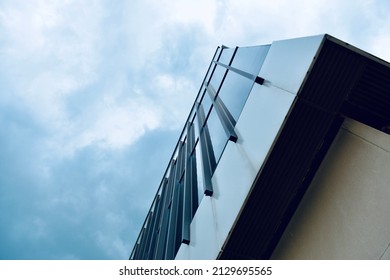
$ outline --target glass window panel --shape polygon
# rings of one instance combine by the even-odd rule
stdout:
[[[219,61],[220,62],[224,64],[229,65],[231,59],[235,50],[234,48],[225,48],[221,50],[223,51],[222,52]]]
[[[219,118],[214,108],[213,108],[207,121],[207,124],[209,131],[216,161],[217,163],[221,155],[228,140],[228,138]]]
[[[205,115],[206,118],[207,116],[207,115],[211,107],[212,103],[212,102],[208,93],[206,92],[205,91],[202,101],[201,99],[201,103],[203,107]]]
[[[198,142],[195,149],[196,161],[196,172],[198,187],[198,203],[200,203],[204,195],[204,178],[202,161],[202,157],[199,140]]]
[[[198,95],[196,102],[197,101],[199,103],[200,103],[203,96],[205,92],[206,88],[204,85],[203,85],[200,91],[199,97]]]
[[[219,88],[226,71],[226,68],[225,68],[221,66],[217,66],[212,77],[211,78],[210,83],[214,88],[217,92]]]
[[[231,66],[233,67],[249,73],[253,75],[257,76],[259,72],[267,54],[270,47],[270,45],[263,45],[265,46],[246,47],[242,47],[238,48]]]
[[[207,73],[205,80],[206,84],[208,81],[209,83],[210,77],[216,65],[215,63],[212,63],[210,67],[208,72]]]
[[[235,120],[237,121],[240,114],[245,104],[247,98],[253,86],[254,82],[251,80],[236,73],[232,71],[229,71],[222,86],[218,95],[225,105]]]
[[[213,60],[217,61],[222,49],[221,47],[218,47],[215,55],[213,59]]]
[[[199,136],[199,128],[198,123],[197,116],[196,114],[196,118],[195,118],[193,123],[195,134],[195,144],[197,140],[198,140]]]
[[[190,113],[188,118],[188,122],[192,123],[194,119],[196,112],[196,106],[193,106],[193,107]]]

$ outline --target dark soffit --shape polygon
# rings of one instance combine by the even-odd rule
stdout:
[[[337,133],[345,117],[352,118],[378,129],[385,131],[390,124],[390,64],[328,35],[327,34],[299,91],[298,96],[285,121],[282,129],[267,159],[258,174],[245,205],[219,255],[218,259],[268,259],[271,255],[327,152]]]

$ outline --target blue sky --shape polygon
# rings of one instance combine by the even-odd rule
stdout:
[[[279,0],[268,1],[258,0],[227,1],[221,0],[156,0],[108,1],[1,0],[0,6],[0,259],[124,259],[128,257],[164,172],[185,120],[216,47],[222,44],[232,47],[265,44],[281,39],[328,33],[390,62],[390,2],[386,0],[335,0],[301,1]]]

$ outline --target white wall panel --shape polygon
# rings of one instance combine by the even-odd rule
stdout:
[[[229,142],[224,151],[212,179],[214,191],[213,197],[204,197],[191,224],[191,241],[189,245],[182,245],[175,259],[211,259],[216,258],[226,239],[249,192],[255,178],[274,141],[295,98],[293,94],[271,86],[263,86],[255,84],[235,128],[238,135],[237,143]]]
[[[209,260],[216,259],[220,248],[217,238],[217,224],[215,212],[213,204],[213,197],[205,196],[202,200],[192,221],[190,228],[190,240],[191,238],[190,245],[182,244],[177,254],[175,259]]]
[[[255,84],[250,94],[236,125],[235,130],[238,136],[238,141],[228,143],[219,162],[212,179],[214,193],[212,197],[206,197],[202,200],[191,225],[191,240],[189,245],[182,244],[175,259],[216,259],[234,224],[257,175],[271,148],[296,97],[297,92],[318,49],[323,38],[322,35],[308,38],[281,41],[273,42],[259,75],[267,80],[264,85]]]
[[[318,50],[325,35],[316,36],[278,41],[274,41],[271,46],[263,65],[260,71],[259,76],[263,78],[268,82],[270,82],[274,85],[292,93],[297,93]]]
[[[219,163],[213,177],[213,184],[215,191],[215,204],[218,227],[218,240],[222,241],[222,246],[232,228],[259,171],[275,139],[293,102],[295,96],[287,92],[274,87],[262,86],[256,84],[251,93],[236,126],[236,131],[238,135],[238,139],[237,143],[229,142]]]

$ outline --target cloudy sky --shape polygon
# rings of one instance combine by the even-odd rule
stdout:
[[[223,44],[231,47],[267,44],[274,40],[328,33],[390,62],[390,2],[386,0],[299,0],[239,0],[95,0],[87,1],[65,0],[0,0],[0,259],[127,259],[140,229],[211,58],[217,46]]]

